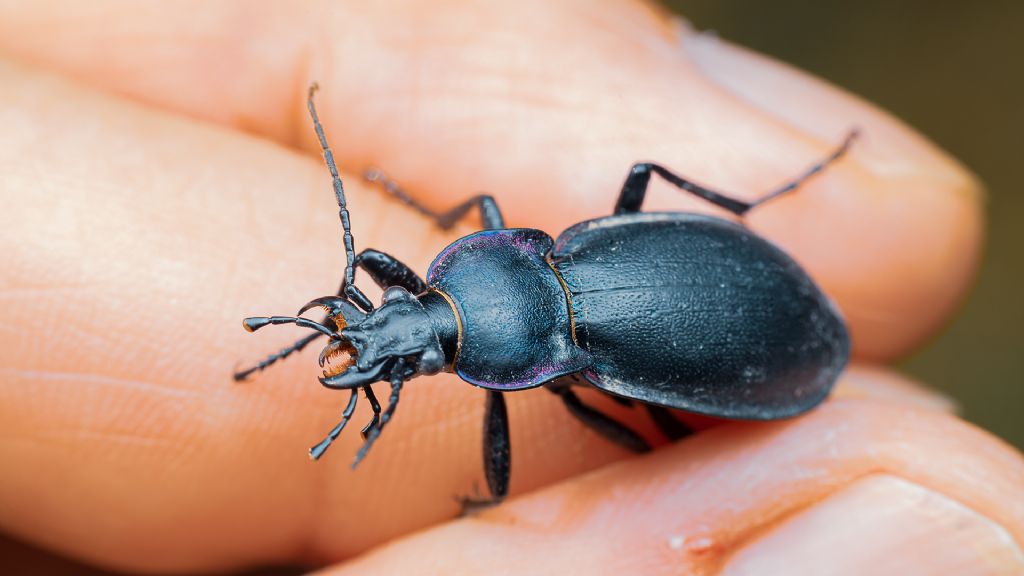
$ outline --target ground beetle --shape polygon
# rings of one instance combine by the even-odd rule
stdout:
[[[849,358],[849,336],[838,311],[804,271],[782,250],[733,221],[690,213],[646,213],[640,211],[652,173],[738,217],[794,189],[845,153],[857,133],[851,132],[839,148],[791,182],[751,202],[735,199],[692,183],[653,163],[638,163],[629,172],[611,216],[575,224],[556,239],[537,229],[507,228],[492,196],[477,195],[446,213],[438,214],[420,205],[378,171],[367,177],[446,229],[476,207],[486,230],[456,240],[435,258],[424,281],[406,265],[382,252],[368,249],[355,256],[344,191],[313,102],[316,84],[309,89],[307,104],[336,193],[347,261],[339,293],[308,302],[296,316],[252,317],[243,321],[249,332],[270,324],[296,324],[316,332],[234,376],[238,381],[326,335],[330,341],[320,355],[324,387],[352,390],[340,422],[309,454],[318,459],[351,419],[361,389],[373,408],[372,421],[362,430],[365,441],[352,466],[359,464],[394,414],[405,380],[446,370],[487,391],[484,431],[484,466],[492,502],[507,495],[510,472],[509,430],[503,392],[544,386],[561,397],[571,414],[608,439],[638,452],[649,449],[645,441],[629,428],[583,403],[571,386],[588,384],[626,403],[644,402],[657,425],[670,437],[679,438],[689,432],[665,408],[733,419],[772,420],[798,415],[823,401]],[[362,268],[384,291],[381,306],[376,309],[354,282],[355,268]],[[390,403],[383,412],[369,384],[390,381]],[[319,322],[300,316],[312,308],[325,308],[328,315]]]

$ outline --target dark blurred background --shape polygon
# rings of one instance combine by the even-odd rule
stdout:
[[[969,2],[794,0],[768,2],[675,0],[663,3],[684,16],[698,29],[716,31],[724,38],[778,58],[824,78],[883,107],[921,131],[966,164],[981,177],[988,190],[988,232],[982,271],[968,300],[943,333],[900,365],[906,373],[943,391],[959,402],[963,416],[1020,447],[1024,447],[1024,200],[1022,195],[1024,136],[1024,2],[995,0]]]

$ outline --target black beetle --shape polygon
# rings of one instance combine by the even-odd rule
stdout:
[[[791,417],[813,408],[826,397],[849,357],[849,337],[839,313],[806,273],[785,252],[733,221],[691,213],[646,213],[640,211],[651,173],[737,216],[793,190],[846,152],[857,132],[851,132],[839,148],[791,182],[751,202],[734,199],[688,181],[653,163],[634,164],[621,190],[614,215],[576,224],[554,240],[540,229],[507,229],[493,197],[478,195],[439,215],[418,204],[377,171],[367,177],[447,229],[475,207],[480,211],[485,230],[456,240],[436,257],[424,281],[406,265],[375,249],[355,255],[342,183],[314,107],[315,83],[308,92],[308,106],[338,200],[347,262],[339,294],[309,301],[296,316],[254,317],[243,320],[249,332],[270,324],[298,324],[316,332],[234,376],[238,381],[326,335],[331,340],[320,355],[321,367],[347,352],[349,361],[328,368],[319,381],[328,388],[352,390],[340,422],[309,454],[318,459],[351,419],[361,389],[373,407],[373,419],[363,430],[365,441],[352,466],[358,465],[393,415],[405,380],[446,370],[488,391],[484,435],[485,472],[493,502],[507,495],[510,472],[509,436],[504,392],[544,386],[560,396],[572,415],[607,438],[638,452],[649,449],[645,441],[632,430],[581,402],[571,385],[586,383],[624,402],[641,401],[664,433],[676,439],[689,432],[665,407],[732,419],[771,420]],[[362,268],[385,292],[377,309],[354,283],[355,268]],[[383,414],[369,384],[390,381],[390,403]],[[321,323],[300,315],[316,306],[328,310]]]

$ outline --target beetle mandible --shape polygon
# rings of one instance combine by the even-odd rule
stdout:
[[[493,197],[476,195],[445,213],[436,213],[416,202],[379,172],[368,172],[368,178],[446,229],[475,208],[480,213],[485,229],[457,240],[436,256],[424,280],[403,263],[382,252],[368,248],[355,256],[344,189],[314,105],[315,83],[309,89],[307,105],[332,180],[344,233],[345,273],[338,294],[311,300],[294,316],[250,317],[242,322],[249,332],[271,324],[295,324],[315,331],[249,369],[234,374],[238,381],[307,346],[322,335],[330,339],[318,361],[326,369],[319,381],[328,388],[352,391],[339,423],[309,453],[314,460],[320,458],[350,420],[361,389],[374,411],[353,467],[363,459],[396,411],[404,381],[446,370],[487,391],[484,428],[484,468],[492,503],[507,496],[510,474],[510,442],[504,393],[544,386],[559,396],[573,417],[610,440],[640,453],[649,449],[645,440],[627,427],[582,402],[571,387],[587,384],[624,402],[643,402],[658,426],[673,439],[689,432],[666,408],[732,419],[771,420],[791,417],[813,408],[826,397],[849,358],[849,335],[840,314],[808,275],[783,251],[736,222],[703,214],[641,212],[651,173],[737,217],[791,191],[845,154],[857,133],[852,131],[834,152],[785,185],[752,201],[738,200],[689,181],[654,163],[634,164],[623,185],[612,216],[577,223],[554,239],[537,229],[507,228]],[[362,268],[384,291],[381,305],[376,308],[354,282],[355,269]],[[389,381],[392,393],[383,413],[370,384]],[[301,316],[313,308],[325,308],[327,316],[319,322]]]

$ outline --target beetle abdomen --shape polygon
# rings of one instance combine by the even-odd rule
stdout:
[[[572,227],[557,239],[550,258],[570,291],[578,343],[594,357],[584,374],[595,386],[625,397],[716,416],[744,419],[774,419],[792,416],[815,406],[826,396],[847,361],[849,345],[846,329],[836,310],[804,271],[785,252],[739,225],[713,217],[681,213],[637,213],[593,220]]]

